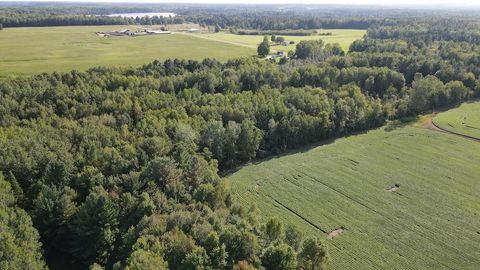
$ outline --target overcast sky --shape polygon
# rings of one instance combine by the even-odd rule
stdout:
[[[256,4],[289,4],[287,3],[297,4],[301,3],[306,4],[344,4],[367,5],[385,5],[389,6],[402,5],[425,5],[438,6],[442,5],[457,6],[480,6],[480,0],[137,0],[72,0],[23,0],[21,1],[36,2],[54,1],[69,2],[127,2],[170,3],[233,3]],[[1,3],[5,0],[0,0]]]

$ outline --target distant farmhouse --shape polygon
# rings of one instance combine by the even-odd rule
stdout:
[[[120,31],[119,31],[96,32],[96,35],[104,37],[113,36],[138,36],[151,35],[168,34],[172,34],[172,32],[163,29],[159,30],[145,29],[138,31],[134,31],[127,29]]]
[[[285,56],[286,56],[285,52],[281,51],[277,51],[276,54],[266,56],[266,58],[264,59],[269,60],[279,58],[281,58]]]

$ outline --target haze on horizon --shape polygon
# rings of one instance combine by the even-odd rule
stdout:
[[[17,2],[87,2],[91,3],[94,2],[143,3],[191,3],[228,4],[320,4],[343,5],[369,5],[392,6],[430,6],[434,7],[445,6],[469,7],[474,6],[480,6],[479,0],[407,0],[397,1],[375,0],[297,0],[299,1],[291,0],[212,0],[17,0]]]

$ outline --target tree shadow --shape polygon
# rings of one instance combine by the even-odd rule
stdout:
[[[249,165],[257,165],[264,162],[281,158],[287,156],[291,155],[304,153],[318,147],[327,145],[332,144],[338,139],[346,138],[358,135],[365,134],[372,130],[377,128],[368,129],[368,130],[353,132],[346,135],[341,135],[326,139],[306,145],[286,150],[282,152],[277,154],[273,154],[262,158],[257,158],[252,161],[248,163],[241,164],[232,168],[225,170],[220,171],[219,174],[222,177],[226,177],[233,174],[237,172],[241,169]]]

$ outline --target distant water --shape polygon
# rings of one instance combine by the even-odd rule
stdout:
[[[126,13],[110,14],[107,16],[114,17],[119,17],[117,16],[124,17],[134,18],[139,17],[147,17],[145,16],[152,17],[156,16],[161,17],[175,17],[176,15],[175,13],[163,12],[147,12],[145,13]]]

